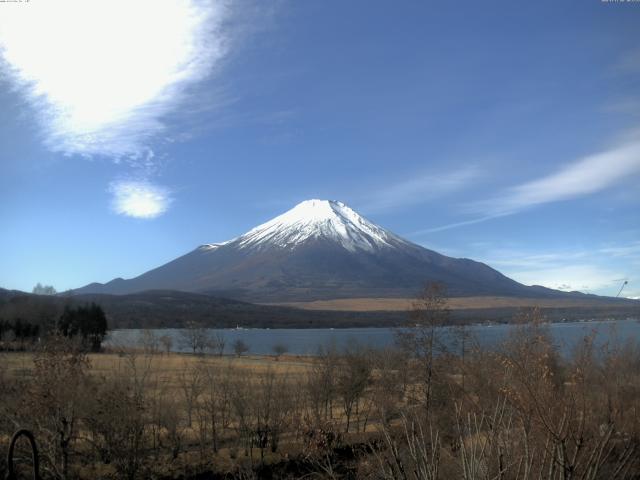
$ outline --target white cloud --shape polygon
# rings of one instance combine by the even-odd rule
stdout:
[[[409,179],[378,190],[367,200],[365,208],[367,212],[382,211],[409,205],[416,205],[463,189],[478,178],[482,174],[476,166],[468,166],[451,172],[422,174]]]
[[[640,259],[640,241],[625,245],[618,245],[608,246],[600,249],[599,251],[604,254],[609,255],[613,257],[623,257],[629,259],[635,260]]]
[[[614,67],[614,72],[621,74],[632,74],[640,72],[640,49],[634,49],[627,51],[620,55],[618,61]]]
[[[523,210],[544,204],[567,200],[595,193],[624,182],[635,176],[640,176],[640,133],[632,132],[628,137],[627,142],[609,150],[584,157],[544,177],[509,188],[489,200],[476,201],[466,206],[466,211],[482,216],[413,232],[413,236],[446,230],[479,223],[517,213]]]
[[[164,117],[175,109],[184,99],[187,88],[208,75],[225,53],[226,41],[221,27],[228,11],[223,1],[173,0],[55,0],[32,0],[27,3],[4,3],[0,20],[0,49],[3,70],[17,91],[23,94],[39,117],[43,130],[45,143],[51,151],[89,156],[102,155],[118,159],[127,159],[143,165],[153,158],[152,140],[165,129]]]
[[[540,285],[561,290],[574,290],[603,295],[615,296],[623,282],[628,281],[623,293],[630,295],[636,295],[638,291],[638,265],[633,263],[640,253],[638,241],[625,244],[612,244],[586,249],[573,249],[553,251],[536,251],[516,250],[497,246],[481,248],[481,252],[467,252],[471,257],[479,259],[519,282],[529,285]]]
[[[552,268],[536,268],[524,270],[514,270],[509,272],[510,277],[527,285],[541,285],[546,287],[568,291],[575,290],[589,293],[596,292],[601,292],[615,295],[620,282],[614,280],[622,275],[620,271],[589,264],[573,264],[569,265],[562,265]]]
[[[577,261],[581,261],[590,255],[584,251],[567,251],[548,253],[537,253],[531,254],[505,250],[493,252],[491,255],[493,259],[489,262],[493,265],[506,268],[545,269],[553,268],[560,264],[565,264],[569,262],[574,263]]]
[[[603,190],[627,179],[631,176],[640,174],[640,141],[635,140],[607,151],[587,156],[576,161],[549,175],[511,188],[492,199],[482,202],[478,202],[472,207],[473,211],[490,216],[500,216],[514,213],[533,206],[570,199],[594,193]]]
[[[111,183],[109,190],[113,196],[112,205],[113,212],[123,215],[138,218],[149,219],[157,217],[165,213],[172,201],[170,190],[162,186],[154,185],[147,181],[119,181]]]
[[[491,215],[483,217],[475,218],[469,220],[461,221],[429,228],[418,230],[411,233],[410,236],[417,236],[425,234],[438,232],[475,224],[481,223],[504,215]]]

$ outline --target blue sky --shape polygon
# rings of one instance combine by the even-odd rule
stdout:
[[[91,282],[138,275],[202,244],[230,239],[311,197],[342,200],[373,221],[417,243],[449,255],[483,261],[524,283],[613,295],[627,278],[626,296],[640,295],[640,3],[588,1],[492,2],[274,2],[200,2],[188,0],[105,2],[32,0],[27,3],[0,3],[0,225],[0,287],[29,290],[39,281],[63,290]]]

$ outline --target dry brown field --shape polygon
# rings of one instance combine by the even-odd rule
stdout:
[[[448,307],[453,310],[505,308],[524,308],[528,307],[549,308],[570,308],[603,307],[615,303],[615,299],[574,299],[570,298],[558,299],[525,298],[505,297],[491,297],[477,296],[475,297],[454,297],[446,299]],[[320,300],[308,302],[294,302],[271,304],[299,308],[309,310],[346,311],[358,311],[362,312],[375,311],[405,311],[410,310],[415,299],[407,298],[349,298],[345,299]]]
[[[231,367],[236,371],[258,376],[269,371],[279,374],[286,375],[292,379],[304,376],[312,366],[314,361],[313,357],[305,356],[283,355],[278,359],[274,356],[266,356],[253,355],[240,357],[227,355],[223,356],[203,355],[202,356],[177,353],[147,355],[128,352],[125,356],[120,353],[93,353],[87,355],[90,363],[90,372],[95,375],[110,377],[117,376],[129,369],[132,359],[139,368],[143,368],[150,377],[159,378],[165,385],[174,385],[176,389],[181,374],[199,366],[207,366],[225,368]],[[14,376],[29,375],[33,367],[34,352],[0,352],[0,361],[3,365],[7,374]]]
[[[635,341],[596,347],[591,336],[568,358],[561,357],[544,324],[533,312],[531,324],[523,324],[497,352],[471,348],[462,355],[438,352],[436,332],[427,323],[403,340],[404,349],[373,351],[361,348],[317,356],[225,356],[153,353],[141,351],[115,351],[88,355],[88,366],[72,343],[57,338],[29,353],[0,353],[0,451],[6,450],[8,439],[17,427],[33,429],[41,447],[45,479],[212,479],[295,478],[387,480],[405,480],[404,468],[440,470],[440,476],[417,476],[418,480],[501,478],[519,480],[568,478],[561,473],[571,470],[581,473],[574,478],[632,479],[640,476],[640,345]],[[492,476],[466,472],[467,465],[484,464]],[[61,443],[60,427],[67,427],[70,442]],[[522,476],[518,466],[526,461],[530,471]],[[58,474],[67,464],[70,476]],[[4,476],[0,457],[0,479]]]

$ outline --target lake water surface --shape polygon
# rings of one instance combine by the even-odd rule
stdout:
[[[232,353],[232,343],[239,338],[248,345],[250,354],[272,354],[274,345],[285,345],[290,354],[305,355],[315,355],[320,347],[334,346],[341,349],[355,342],[361,345],[382,348],[393,345],[396,329],[384,328],[347,328],[343,329],[208,329],[211,334],[222,333],[226,342],[225,353]],[[611,342],[640,341],[640,321],[636,319],[559,323],[547,325],[555,341],[562,352],[570,352],[576,344],[595,331],[597,343]],[[490,347],[498,344],[518,327],[511,325],[475,325],[465,327],[465,332],[481,346]],[[129,329],[111,331],[106,341],[106,345],[131,347],[140,346],[144,330]],[[157,337],[165,335],[172,337],[172,350],[178,352],[188,352],[189,348],[183,343],[180,329],[158,329],[150,331]],[[441,332],[445,342],[453,347],[455,338],[459,338],[458,330],[451,327],[442,327]]]

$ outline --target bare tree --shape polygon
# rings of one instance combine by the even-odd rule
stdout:
[[[392,420],[400,414],[401,404],[407,384],[406,373],[408,369],[405,352],[397,349],[387,349],[375,352],[373,357],[374,365],[377,375],[372,387],[372,395],[374,404],[377,411],[378,417],[383,426],[388,426]]]
[[[203,371],[198,365],[185,368],[179,376],[179,385],[184,399],[184,403],[187,413],[187,423],[190,428],[192,424],[192,415],[201,395],[203,390]]]
[[[230,387],[230,404],[232,408],[234,419],[232,424],[237,434],[238,444],[245,450],[245,456],[249,456],[252,451],[253,443],[253,422],[254,418],[252,408],[252,399],[254,398],[253,387],[251,383],[251,379],[246,376],[236,376],[231,383]]]
[[[358,410],[360,400],[370,382],[372,367],[370,359],[366,351],[358,346],[355,346],[345,352],[338,367],[337,374],[337,391],[340,396],[346,420],[345,432],[349,432],[350,424],[354,410]]]
[[[379,470],[374,477],[388,480],[436,480],[440,478],[441,460],[441,440],[438,432],[431,428],[425,431],[420,422],[402,417],[401,434],[395,437],[388,427],[383,426],[382,433],[385,450],[376,454]],[[463,480],[479,480],[484,477],[479,476],[471,478],[463,477]]]
[[[63,337],[51,337],[34,356],[34,375],[27,398],[28,408],[35,422],[39,439],[43,446],[42,450],[54,475],[64,480],[70,477],[70,459],[73,442],[78,437],[79,421],[82,416],[89,379],[88,374],[89,362],[79,345]]]
[[[184,328],[180,330],[181,343],[183,347],[191,350],[195,354],[203,354],[210,344],[209,331],[200,324],[195,322],[187,322]]]
[[[337,372],[339,361],[339,357],[334,344],[326,347],[320,347],[312,365],[311,369],[307,372],[304,385],[304,389],[306,394],[306,406],[310,411],[312,424],[306,425],[304,429],[308,432],[333,430],[333,408],[334,402],[337,396]]]
[[[145,417],[146,407],[146,400],[143,394],[135,389],[129,376],[125,374],[115,378],[103,378],[98,387],[85,422],[86,429],[91,433],[92,444],[99,454],[102,461],[106,463],[113,463],[118,474],[123,478],[135,479],[142,465],[144,456],[146,423]]]
[[[164,396],[164,407],[161,411],[161,422],[162,426],[166,432],[167,439],[171,450],[171,458],[175,460],[184,448],[186,432],[186,427],[183,421],[183,413],[180,402],[176,399],[169,396]]]
[[[209,348],[219,356],[223,356],[226,345],[226,340],[224,334],[221,332],[216,332],[209,340]]]
[[[279,360],[280,357],[288,352],[288,346],[282,343],[278,343],[274,345],[273,344],[272,350],[276,357],[276,360]]]
[[[149,355],[153,355],[157,353],[159,348],[159,340],[156,334],[152,330],[148,329],[143,329],[140,339],[140,344],[142,347],[144,352]]]
[[[262,462],[264,458],[265,449],[270,446],[271,451],[275,452],[278,447],[280,436],[286,425],[291,407],[290,395],[287,394],[288,388],[286,375],[276,375],[270,368],[266,373],[262,374],[252,396],[252,409],[254,420],[253,432],[255,442],[259,448]]]
[[[242,339],[238,339],[233,342],[233,349],[235,354],[239,357],[248,352],[249,350],[249,346]]]
[[[173,338],[169,335],[164,335],[160,336],[159,341],[162,346],[162,347],[166,354],[170,354],[173,344]]]
[[[208,365],[203,380],[203,386],[204,408],[207,414],[211,433],[212,447],[214,452],[218,452],[219,439],[223,432],[229,427],[230,419],[230,408],[231,380],[236,374],[233,368],[227,368],[221,369],[215,366]]]
[[[414,355],[418,362],[419,368],[418,374],[423,388],[422,395],[426,415],[430,415],[433,396],[435,365],[435,360],[438,354],[444,353],[445,349],[440,334],[439,327],[447,324],[449,320],[449,311],[444,286],[439,283],[428,283],[418,297],[414,300],[410,314],[411,324],[408,328],[401,330],[397,333],[399,343],[406,349]]]

